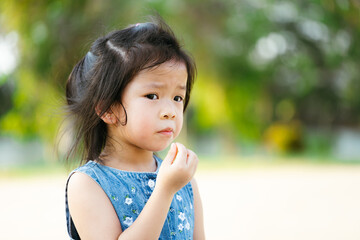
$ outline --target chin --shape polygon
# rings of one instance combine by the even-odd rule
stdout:
[[[167,145],[164,147],[153,148],[151,151],[155,152],[159,152],[162,151],[167,148],[168,145]]]
[[[150,148],[149,150],[155,152],[163,151],[165,149],[170,145],[170,143],[166,143],[166,144],[159,145],[151,147]]]

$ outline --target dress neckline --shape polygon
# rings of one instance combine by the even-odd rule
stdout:
[[[149,172],[143,171],[145,172],[133,171],[129,171],[123,170],[116,168],[104,165],[98,162],[91,160],[88,162],[103,168],[104,168],[121,173],[136,174],[157,174],[159,170],[160,166],[160,159],[155,155],[153,155],[154,161],[155,159],[156,167],[156,171],[154,172]]]

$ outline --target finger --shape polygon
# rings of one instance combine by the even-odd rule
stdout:
[[[178,152],[176,157],[174,161],[174,163],[179,164],[186,164],[187,154],[187,150],[184,145],[180,143],[176,143]]]
[[[176,157],[177,151],[177,147],[175,143],[172,143],[169,150],[167,155],[164,160],[165,163],[172,164]]]
[[[178,148],[176,144],[172,144],[175,146],[175,155],[172,160],[171,163],[172,164],[177,156],[178,152]]]
[[[186,164],[188,164],[188,160],[191,153],[191,150],[189,149],[187,149],[187,155],[186,160]]]
[[[191,172],[194,173],[196,171],[198,163],[198,158],[196,154],[191,150],[188,150],[189,155],[188,160],[188,165]]]

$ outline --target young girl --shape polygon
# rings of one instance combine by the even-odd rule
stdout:
[[[96,40],[87,54],[74,68],[67,82],[66,91],[68,109],[74,123],[75,133],[75,141],[67,157],[80,154],[83,158],[82,166],[71,172],[66,187],[66,210],[68,231],[71,239],[204,239],[202,207],[197,185],[193,178],[198,162],[196,154],[179,143],[172,143],[169,152],[163,161],[153,153],[164,149],[179,135],[183,122],[183,114],[188,104],[195,73],[195,65],[193,61],[180,46],[171,30],[163,21],[136,24],[122,30],[112,32],[106,36]]]

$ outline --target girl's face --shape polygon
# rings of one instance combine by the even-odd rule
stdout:
[[[127,114],[127,120],[126,125],[117,124],[114,135],[120,139],[122,143],[138,148],[150,151],[160,151],[164,149],[177,137],[181,130],[183,122],[183,115],[184,101],[186,92],[187,74],[187,70],[185,64],[177,62],[169,61],[153,68],[141,71],[127,86],[124,91],[122,102]],[[123,109],[120,105],[120,122],[125,120]]]

